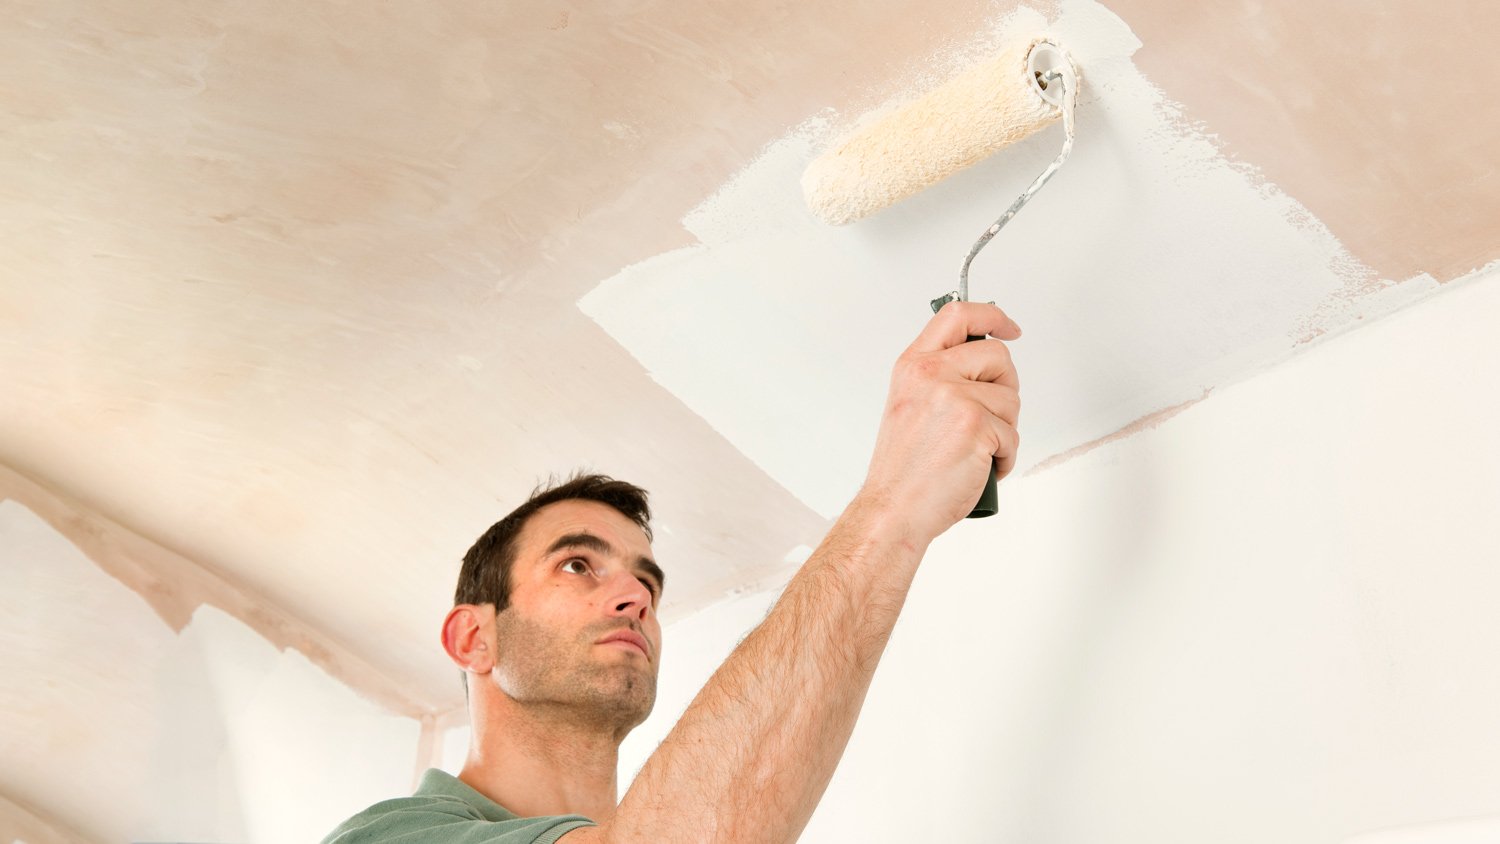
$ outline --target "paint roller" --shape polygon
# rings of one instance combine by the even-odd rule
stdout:
[[[897,202],[1037,132],[1061,117],[1066,135],[1061,153],[977,240],[963,262],[958,289],[930,302],[934,314],[950,301],[968,301],[968,275],[973,259],[1061,167],[1073,147],[1076,98],[1081,74],[1065,49],[1046,37],[1032,37],[1001,50],[997,56],[974,67],[922,97],[875,120],[809,164],[801,183],[809,208],[827,223],[838,225],[853,222]],[[997,469],[992,459],[988,481],[968,518],[987,517],[998,512]],[[986,339],[970,335],[969,342]]]

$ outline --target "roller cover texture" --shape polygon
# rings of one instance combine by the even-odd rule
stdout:
[[[1033,133],[1059,118],[1060,111],[1040,98],[1027,80],[1026,63],[1031,46],[1039,39],[1028,39],[950,80],[927,95],[886,114],[813,162],[804,173],[802,185],[809,208],[824,221],[837,225],[852,222],[895,203]]]

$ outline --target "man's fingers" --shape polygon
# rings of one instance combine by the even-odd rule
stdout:
[[[1020,337],[1020,327],[997,306],[989,303],[963,302],[954,301],[947,304],[933,317],[909,348],[909,352],[925,352],[938,351],[962,344],[970,336],[994,336],[1001,339],[1013,340]]]
[[[997,470],[997,480],[1003,479],[1011,473],[1017,463],[1019,447],[1019,433],[1017,429],[999,420],[992,420],[997,438],[1000,444],[995,453],[994,458]]]
[[[986,383],[974,383],[966,386],[967,393],[982,406],[991,415],[1014,427],[1018,424],[1021,402],[1019,393],[1014,389],[1003,385]]]
[[[1016,445],[1003,457],[996,458],[997,464],[997,481],[1006,478],[1014,469],[1018,460],[1018,444],[1019,438],[1017,434],[1015,438]]]
[[[942,355],[950,360],[955,367],[958,375],[966,379],[978,382],[991,382],[1007,386],[1014,390],[1019,390],[1019,379],[1009,348],[1002,342],[987,339],[980,341],[968,342],[945,350]]]
[[[1015,465],[1019,442],[1018,421],[1021,403],[1019,393],[1014,389],[998,384],[971,382],[960,387],[965,397],[981,405],[985,411],[984,424],[992,433],[994,438],[992,455],[997,462],[997,478],[1005,478]]]
[[[930,540],[971,510],[981,467],[1003,477],[1015,468],[1019,437],[1016,428],[1020,411],[1019,380],[1006,343],[983,338],[968,343],[968,337],[1015,340],[1021,330],[1002,310],[991,303],[947,302],[892,367],[890,391],[862,494],[893,512],[902,513],[914,534]]]

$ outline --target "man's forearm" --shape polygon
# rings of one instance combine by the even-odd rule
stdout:
[[[839,760],[925,548],[904,535],[903,526],[878,515],[876,506],[856,499],[793,579],[764,621],[735,650],[705,686],[639,774],[614,815],[599,828],[600,839],[613,842],[794,841],[810,817]]]

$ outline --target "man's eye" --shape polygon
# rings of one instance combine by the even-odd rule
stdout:
[[[587,562],[581,558],[573,558],[563,563],[562,567],[564,571],[568,571],[571,573],[589,573],[589,568]]]

